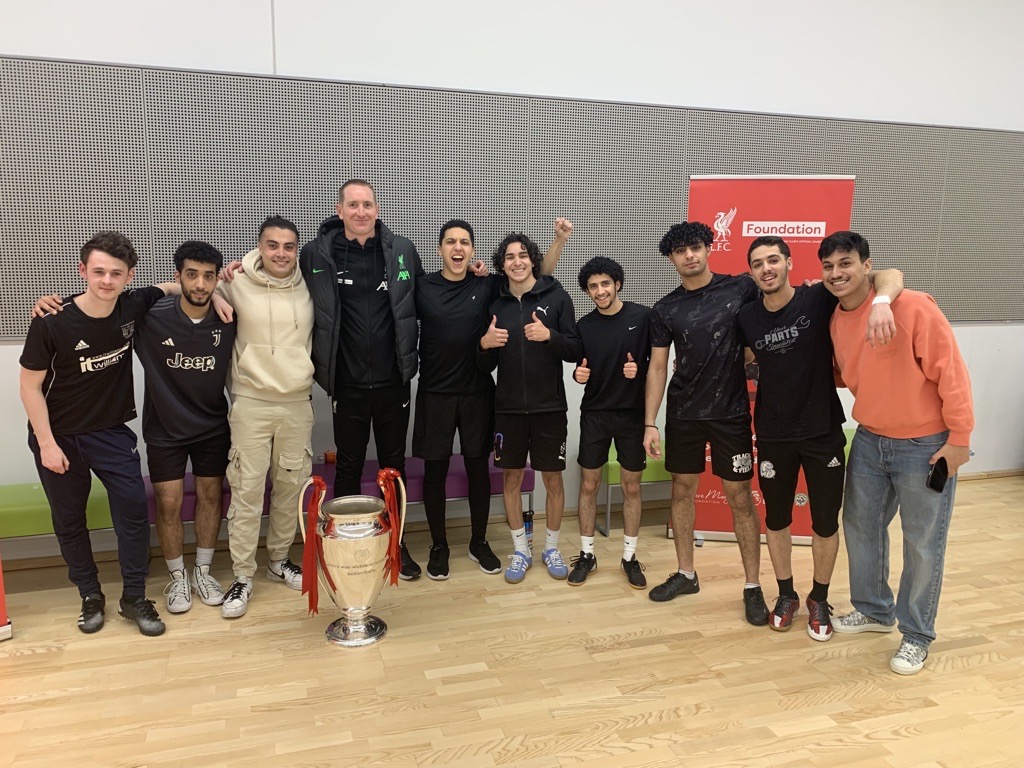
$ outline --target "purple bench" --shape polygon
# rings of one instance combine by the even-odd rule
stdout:
[[[462,500],[468,498],[468,482],[462,455],[452,456],[446,486],[446,497],[450,500]],[[423,485],[424,465],[423,460],[409,457],[406,461],[406,489],[409,503],[420,503],[423,499]],[[194,521],[196,497],[194,477],[187,472],[184,479],[184,492],[181,517],[183,521]],[[361,494],[380,497],[380,491],[375,481],[379,466],[375,458],[365,461],[361,482]],[[334,463],[313,465],[313,474],[323,477],[328,489],[327,498],[332,498],[335,467]],[[521,492],[528,496],[528,509],[533,511],[533,497],[535,486],[535,473],[529,466],[525,471]],[[503,495],[502,471],[490,465],[489,471],[491,495]],[[151,523],[155,522],[156,510],[155,496],[149,478],[144,478],[149,506],[149,515]],[[230,488],[225,480],[223,509],[225,516],[230,502]],[[269,504],[269,481],[265,502],[265,510]]]

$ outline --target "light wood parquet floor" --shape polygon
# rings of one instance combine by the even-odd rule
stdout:
[[[622,529],[597,544],[599,570],[579,589],[550,579],[539,562],[518,587],[482,573],[464,556],[467,529],[453,530],[452,578],[446,582],[420,581],[386,589],[376,607],[391,629],[385,641],[366,650],[328,647],[322,631],[338,614],[323,596],[319,616],[307,618],[300,594],[258,577],[248,615],[230,622],[200,602],[180,617],[163,613],[169,631],[161,638],[145,638],[108,606],[106,627],[96,635],[84,636],[74,627],[80,602],[60,567],[6,573],[14,639],[0,643],[0,766],[398,766],[588,768],[703,766],[887,768],[1019,767],[1024,761],[1024,476],[961,482],[950,540],[936,642],[921,674],[899,677],[887,667],[899,635],[838,636],[816,644],[799,625],[787,634],[749,626],[742,619],[742,576],[735,544],[709,542],[696,554],[702,592],[661,605],[629,587],[618,571]],[[652,586],[674,570],[672,543],[664,537],[664,509],[652,511],[641,534],[639,554]],[[841,553],[831,599],[839,612],[849,611],[845,556]],[[793,559],[798,590],[805,595],[810,583],[810,548],[798,547]],[[512,549],[503,525],[493,522],[491,542],[502,557]],[[153,559],[150,596],[159,598],[165,579],[161,560]],[[762,550],[762,580],[770,604],[776,591],[766,551]],[[115,564],[101,566],[108,598],[119,594]],[[573,518],[562,527],[566,557],[579,545]],[[422,531],[407,537],[424,566],[428,536]],[[218,552],[214,571],[229,582],[228,553]],[[899,573],[899,534],[895,531],[893,573]]]

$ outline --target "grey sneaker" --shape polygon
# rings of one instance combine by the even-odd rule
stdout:
[[[104,626],[104,618],[105,598],[102,593],[87,595],[82,601],[82,608],[77,623],[78,628],[84,633],[89,634],[99,631]]]
[[[884,624],[866,615],[855,609],[850,613],[839,617],[833,621],[833,628],[835,632],[843,634],[853,634],[867,632],[889,633],[895,628],[895,624]]]
[[[156,611],[154,601],[147,599],[144,595],[127,600],[123,597],[119,602],[119,615],[128,620],[134,621],[143,635],[148,636],[158,636],[164,633],[166,627]]]
[[[171,579],[164,591],[167,609],[171,614],[180,614],[188,611],[192,606],[191,595],[192,591],[186,570],[182,569],[170,573]]]
[[[252,594],[252,585],[250,580],[236,578],[226,592],[221,608],[223,618],[235,618],[243,616],[247,610],[247,606]]]
[[[192,571],[191,584],[193,592],[205,605],[214,606],[221,605],[224,600],[224,589],[218,580],[210,575],[210,565],[196,565]]]
[[[268,564],[267,579],[279,583],[283,583],[292,589],[297,590],[302,590],[302,571],[301,567],[293,563],[289,558],[286,558],[275,567],[273,564]]]
[[[899,648],[890,661],[890,667],[895,673],[903,675],[913,675],[921,670],[928,655],[928,650],[921,646],[903,640]]]

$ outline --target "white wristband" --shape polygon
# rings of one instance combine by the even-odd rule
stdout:
[[[872,300],[872,305],[881,304],[891,304],[891,300],[889,296],[883,295],[878,295]]]

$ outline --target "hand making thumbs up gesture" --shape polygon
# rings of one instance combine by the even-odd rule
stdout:
[[[580,384],[586,384],[590,378],[591,370],[588,366],[588,362],[586,358],[583,359],[574,371],[574,380]]]
[[[636,378],[638,370],[638,367],[631,354],[632,353],[627,352],[627,361],[624,365],[622,370],[625,378],[630,379]]]
[[[480,347],[485,350],[503,347],[507,343],[508,337],[508,332],[506,329],[498,328],[496,315],[494,315],[485,335],[480,339]]]
[[[533,322],[529,323],[524,326],[525,335],[528,340],[538,342],[546,342],[550,340],[551,336],[551,332],[538,317],[535,310],[532,314]]]

